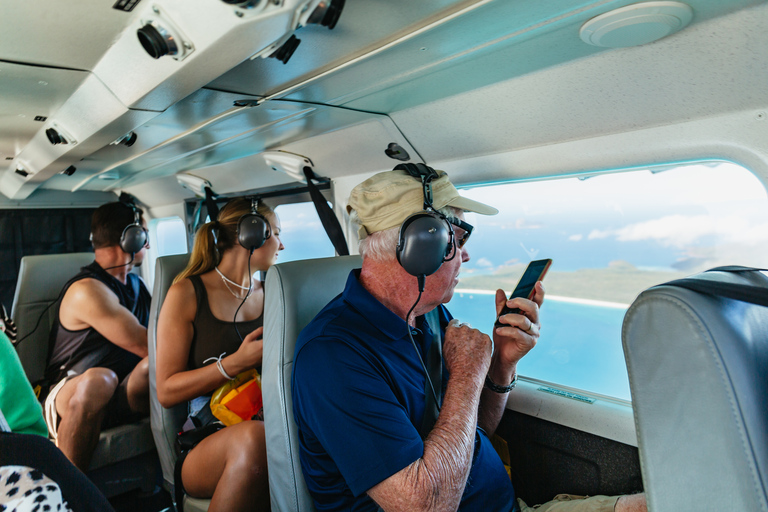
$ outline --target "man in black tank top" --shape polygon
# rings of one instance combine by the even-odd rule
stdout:
[[[103,205],[93,213],[91,229],[91,237],[96,261],[85,267],[66,284],[52,332],[53,344],[46,373],[51,389],[45,403],[45,412],[50,434],[64,454],[81,470],[87,470],[102,428],[126,422],[148,413],[149,402],[147,331],[150,303],[150,295],[142,280],[129,270],[140,265],[148,247],[148,238],[140,210],[129,204],[117,202]]]

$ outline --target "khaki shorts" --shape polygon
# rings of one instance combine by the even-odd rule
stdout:
[[[144,415],[130,411],[127,401],[118,399],[118,393],[117,391],[107,405],[104,416],[102,420],[101,429],[104,430],[117,426],[137,421]],[[44,402],[43,408],[44,412],[44,416],[48,429],[50,439],[57,441],[58,433],[58,429],[61,419],[56,408],[55,402],[58,394],[66,383],[67,381],[79,375],[74,373],[64,378],[51,388]],[[130,374],[120,382],[119,387],[124,386]]]
[[[43,406],[45,420],[47,425],[50,439],[56,441],[58,432],[57,432],[60,419],[55,405],[56,397],[66,382],[77,375],[68,375],[51,388],[44,402],[44,408]]]
[[[601,495],[589,497],[564,494],[556,495],[553,500],[540,505],[530,507],[522,500],[518,498],[518,502],[521,512],[613,512],[620,496],[603,496]]]

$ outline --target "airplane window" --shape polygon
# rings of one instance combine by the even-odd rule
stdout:
[[[751,172],[733,163],[715,162],[576,178],[477,187],[463,191],[463,195],[494,205],[501,211],[496,217],[468,214],[467,221],[476,227],[467,248],[472,259],[462,266],[460,281],[449,307],[453,315],[486,332],[491,332],[494,289],[501,288],[511,292],[529,261],[550,257],[554,261],[544,281],[547,297],[541,311],[542,329],[538,345],[521,362],[518,369],[521,375],[626,400],[631,399],[621,343],[621,328],[625,311],[638,293],[651,286],[721,265],[765,266],[765,255],[768,251],[768,198],[765,187]]]
[[[149,234],[150,250],[146,253],[145,261],[142,265],[142,273],[151,291],[154,279],[155,260],[159,257],[169,255],[188,253],[186,227],[183,220],[178,217],[166,217],[168,218],[154,219],[148,223]]]
[[[151,237],[150,243],[156,250],[157,257],[178,254],[188,253],[186,229],[184,223],[180,217],[171,217],[151,221],[150,226],[150,234],[154,233],[154,237]]]
[[[278,263],[290,261],[335,256],[335,250],[322,225],[313,203],[307,202],[305,203],[284,204],[277,206],[275,210],[280,220],[282,229],[279,237],[286,248],[279,254]]]

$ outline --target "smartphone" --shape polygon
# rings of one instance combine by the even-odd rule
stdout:
[[[530,300],[533,295],[535,284],[543,279],[552,262],[551,259],[534,260],[529,264],[509,298],[523,297]],[[516,314],[521,312],[518,308],[508,308],[505,304],[499,316],[512,313]],[[508,324],[502,324],[497,317],[494,327],[499,327]]]

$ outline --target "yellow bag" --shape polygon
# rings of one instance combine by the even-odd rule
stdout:
[[[511,460],[509,452],[508,444],[502,437],[495,433],[490,439],[492,445],[502,461],[508,475],[511,480]]]
[[[225,425],[230,426],[246,420],[250,420],[255,416],[259,417],[263,408],[261,389],[260,375],[254,368],[239,374],[232,380],[224,384],[214,392],[211,398],[210,407],[213,415]]]

